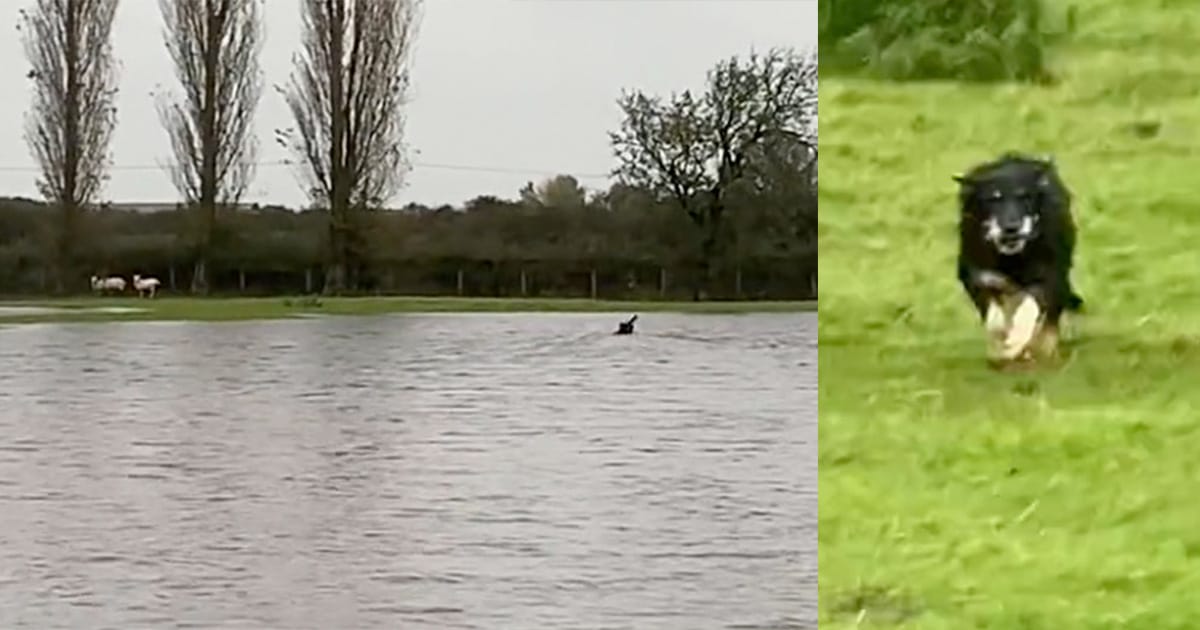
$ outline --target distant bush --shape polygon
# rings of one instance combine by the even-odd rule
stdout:
[[[1051,5],[1042,0],[820,0],[819,46],[822,53],[822,72],[864,72],[876,77],[893,80],[925,80],[944,79],[987,82],[1004,81],[1047,82],[1052,79],[1048,63],[1048,50],[1057,39],[1074,29],[1074,6],[1059,14],[1052,14]]]

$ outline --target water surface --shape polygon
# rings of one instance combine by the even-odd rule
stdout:
[[[482,629],[603,628],[816,628],[816,315],[642,315],[636,336],[613,336],[617,315],[479,315],[330,318],[271,322],[0,325],[0,628],[478,628]]]

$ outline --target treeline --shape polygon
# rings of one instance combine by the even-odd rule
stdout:
[[[459,206],[426,207],[418,205],[357,215],[352,252],[348,294],[373,294],[690,299],[705,279],[698,275],[694,230],[689,218],[669,201],[657,201],[652,193],[618,184],[607,191],[588,193],[570,176],[560,176],[536,186],[530,184],[516,200],[482,196]],[[323,291],[328,256],[327,213],[315,210],[296,211],[278,206],[244,206],[222,209],[208,251],[210,293],[260,295]],[[705,288],[714,299],[811,299],[816,294],[816,187],[812,187],[799,218],[786,208],[746,194],[739,202],[713,285]],[[81,266],[99,275],[137,273],[160,277],[168,291],[188,292],[198,253],[194,213],[182,208],[146,213],[106,207],[86,213],[82,230],[89,235],[77,252]],[[52,236],[52,211],[43,203],[22,199],[0,199],[0,294],[43,293],[51,289],[53,261],[45,244]]]
[[[819,0],[819,46],[823,54],[823,72],[864,72],[875,77],[894,80],[925,80],[944,79],[987,82],[1000,81],[1047,82],[1053,80],[1049,59],[1052,46],[1074,28],[1075,6],[1059,0],[1008,0],[1000,2],[964,2],[960,0],[934,0],[919,2],[904,0]]]

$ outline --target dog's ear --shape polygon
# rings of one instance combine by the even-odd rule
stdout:
[[[1056,166],[1052,155],[1046,155],[1040,162],[1041,167],[1039,173],[1037,181],[1037,188],[1041,190],[1049,190],[1052,186],[1052,177],[1056,169]]]
[[[973,186],[975,182],[968,176],[960,174],[955,174],[957,175],[952,175],[952,180],[959,184],[960,186],[965,188]]]

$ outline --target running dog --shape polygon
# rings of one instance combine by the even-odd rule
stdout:
[[[1064,311],[1082,311],[1083,301],[1072,288],[1069,277],[1076,241],[1076,228],[1070,210],[1071,194],[1063,183],[1052,160],[1042,160],[1015,153],[1007,153],[992,161],[977,165],[964,174],[952,177],[959,185],[960,221],[960,248],[957,266],[958,278],[984,323],[989,342],[988,359],[995,364],[1033,359],[1034,353],[1047,357],[1057,356],[1060,320]]]

